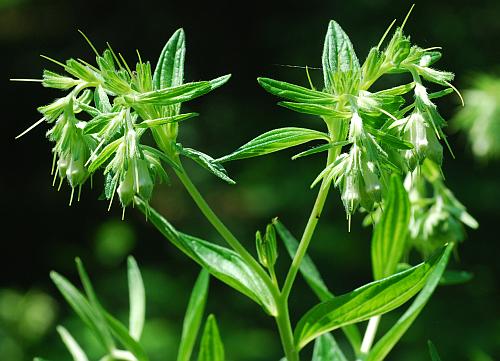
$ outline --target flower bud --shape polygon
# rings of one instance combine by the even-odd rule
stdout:
[[[351,215],[357,208],[361,199],[359,189],[359,182],[357,178],[357,174],[349,173],[345,177],[341,197],[343,203],[347,214]]]
[[[81,152],[77,157],[73,156],[70,156],[66,171],[66,176],[72,188],[76,188],[75,187],[83,184],[88,176],[88,172],[85,166],[86,159]]]
[[[269,269],[273,268],[278,256],[277,248],[276,235],[275,230],[273,224],[268,224],[266,228],[266,232],[263,238],[259,230],[256,233],[256,246],[259,262],[264,266]]]
[[[373,204],[381,201],[381,186],[378,175],[376,174],[375,167],[374,163],[370,161],[363,159],[361,165],[361,171],[364,185],[362,195],[361,202],[363,207],[368,210],[372,208]]]
[[[150,199],[152,194],[154,184],[152,179],[147,161],[140,159],[134,159],[129,161],[129,166],[125,173],[125,174],[118,187],[117,191],[121,202],[124,207],[131,203],[136,194],[146,201]]]

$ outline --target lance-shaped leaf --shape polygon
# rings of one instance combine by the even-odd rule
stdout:
[[[164,47],[160,55],[153,77],[153,85],[156,90],[178,86],[183,84],[185,52],[185,35],[183,29],[178,29],[170,38]]]
[[[347,359],[332,335],[329,332],[320,336],[316,339],[313,352],[312,361],[347,361]]]
[[[432,295],[442,276],[448,262],[454,244],[451,243],[446,246],[444,253],[439,259],[431,274],[430,274],[424,287],[408,309],[398,320],[394,326],[378,341],[366,357],[366,361],[382,361],[392,349],[404,334],[421,312]]]
[[[208,318],[206,323],[200,344],[200,349],[198,357],[198,361],[225,361],[224,349],[214,315],[210,314]]]
[[[306,282],[321,302],[333,299],[335,297],[328,288],[323,280],[322,276],[310,257],[306,254],[302,261],[299,269]],[[299,244],[297,240],[283,224],[278,219],[274,219],[273,223],[289,254],[292,260],[294,258]],[[356,325],[345,325],[342,329],[355,351],[359,350],[361,343],[361,336],[359,330]]]
[[[198,113],[190,112],[192,113],[178,114],[171,116],[164,117],[153,119],[147,119],[140,123],[135,125],[136,127],[141,128],[149,128],[158,126],[171,123],[176,123],[195,117],[199,115]]]
[[[282,98],[301,103],[325,105],[332,105],[337,102],[337,98],[330,94],[321,92],[285,82],[266,78],[258,78],[258,83],[267,91],[272,94]]]
[[[399,176],[393,174],[390,180],[390,185],[387,199],[384,206],[382,215],[374,230],[371,246],[371,253],[373,269],[373,275],[376,280],[384,278],[393,274],[396,270],[397,265],[400,261],[404,250],[409,225],[411,209],[409,198],[407,193]]]
[[[88,361],[88,358],[85,353],[76,341],[68,331],[62,326],[57,326],[57,330],[62,340],[66,346],[72,357],[74,361]]]
[[[179,143],[180,153],[185,156],[193,160],[200,165],[209,171],[213,174],[230,184],[235,184],[235,181],[228,176],[227,172],[223,166],[208,155],[194,149],[181,147]]]
[[[325,39],[322,58],[323,71],[325,86],[328,89],[334,89],[333,76],[336,72],[346,72],[352,70],[356,71],[360,69],[360,65],[355,53],[351,42],[347,35],[336,21],[331,20],[329,24],[327,33]]]
[[[229,155],[217,159],[217,162],[223,162],[240,159],[254,157],[271,153],[285,149],[314,140],[329,140],[327,134],[314,130],[303,128],[288,127],[271,130],[257,137],[245,144]]]
[[[113,334],[120,343],[131,353],[135,356],[138,361],[147,361],[149,360],[146,353],[142,347],[129,333],[127,329],[123,324],[108,313],[105,313],[106,321],[110,328]]]
[[[103,316],[99,311],[92,307],[85,297],[65,278],[52,270],[50,276],[54,283],[69,304],[75,312],[87,326],[106,350],[111,351],[114,349],[114,343],[111,337],[110,333]]]
[[[140,105],[147,104],[163,106],[186,102],[203,95],[212,90],[212,84],[208,81],[201,81],[199,82],[194,82],[188,83],[174,87],[155,90],[150,92],[138,93],[130,95],[125,95],[123,98],[126,103],[132,107],[136,104]]]
[[[301,103],[289,102],[279,102],[278,105],[279,105],[297,112],[314,115],[332,117],[343,119],[351,118],[352,114],[347,111],[340,111],[335,109],[334,110],[332,106],[328,106],[316,104]]]
[[[193,289],[191,295],[184,319],[181,340],[177,357],[177,361],[190,361],[191,356],[196,339],[201,323],[207,298],[209,283],[209,273],[204,268],[200,273]]]
[[[139,341],[143,329],[145,318],[145,290],[141,274],[137,263],[133,257],[129,255],[128,260],[128,277],[129,299],[130,306],[129,325],[129,333],[134,340]]]
[[[294,333],[296,345],[300,349],[320,335],[346,325],[363,321],[375,316],[386,313],[400,306],[416,294],[425,284],[427,280],[441,260],[446,256],[447,252],[443,251],[440,255],[429,260],[408,270],[361,287],[351,292],[321,303],[309,310],[299,321]]]
[[[148,218],[159,231],[172,243],[178,248],[207,270],[214,276],[250,298],[262,306],[265,311],[274,317],[277,314],[275,302],[271,292],[259,275],[256,274],[237,253],[229,249],[177,231],[169,222],[142,200],[136,197],[135,202],[143,213],[147,214]]]

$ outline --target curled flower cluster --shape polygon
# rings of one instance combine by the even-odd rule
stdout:
[[[183,83],[185,45],[182,28],[171,37],[164,48],[153,74],[149,62],[143,62],[140,57],[133,72],[120,53],[118,57],[109,46],[102,54],[98,53],[89,41],[96,54],[97,67],[82,60],[69,59],[64,64],[48,58],[62,67],[69,75],[63,75],[47,70],[43,73],[42,86],[59,89],[70,93],[38,109],[44,117],[36,125],[44,121],[54,126],[47,132],[48,139],[54,143],[54,181],[59,175],[61,185],[66,178],[72,189],[72,199],[75,188],[81,189],[82,185],[100,168],[104,168],[105,184],[105,197],[111,201],[116,193],[124,209],[137,196],[147,202],[151,197],[156,182],[169,180],[162,163],[179,169],[179,154],[194,158],[193,151],[186,153],[177,141],[178,122],[198,115],[194,113],[181,114],[181,104],[207,93],[223,84],[229,79],[229,75],[209,81]],[[195,160],[199,162],[200,155],[204,155],[202,164],[206,169],[218,171],[220,177],[227,177],[221,166],[211,164],[212,158],[197,151]],[[152,134],[154,141],[152,146],[143,143],[144,136],[148,131]]]

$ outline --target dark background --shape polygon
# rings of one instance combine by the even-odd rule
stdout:
[[[148,320],[143,340],[154,361],[175,359],[182,317],[198,267],[159,236],[137,211],[128,208],[125,222],[120,221],[121,209],[116,203],[108,213],[106,202],[96,200],[102,190],[101,179],[96,179],[92,190],[86,185],[80,202],[68,208],[69,188],[65,183],[59,192],[51,186],[50,170],[52,158],[44,124],[16,142],[13,137],[40,118],[35,107],[48,103],[59,94],[33,83],[10,83],[8,78],[40,78],[43,69],[60,70],[38,56],[42,53],[59,60],[79,57],[94,62],[91,50],[76,30],[81,28],[101,51],[107,40],[133,64],[136,49],[154,64],[165,42],[176,29],[183,26],[187,35],[186,80],[204,80],[232,72],[232,81],[212,94],[190,103],[186,109],[202,113],[199,118],[184,123],[179,141],[216,157],[229,153],[244,142],[269,129],[285,126],[322,127],[318,119],[293,113],[275,105],[277,100],[258,87],[256,76],[266,76],[306,85],[305,70],[281,65],[319,66],[324,35],[329,19],[336,19],[350,36],[361,61],[394,18],[402,19],[412,3],[392,0],[207,2],[167,1],[116,2],[4,0],[0,2],[1,127],[2,191],[0,257],[0,360],[22,361],[37,355],[56,360],[70,359],[56,335],[55,324],[64,323],[97,360],[95,342],[82,328],[47,277],[52,268],[76,281],[74,256],[82,257],[104,302],[118,317],[126,317],[127,305],[125,256],[133,253],[144,273],[148,299]],[[458,159],[445,155],[444,169],[448,185],[481,225],[461,246],[453,267],[473,272],[475,278],[466,285],[440,287],[423,314],[387,359],[391,360],[429,360],[425,341],[432,338],[444,360],[492,361],[500,357],[498,218],[500,211],[499,163],[477,164],[466,148],[465,136],[452,133],[449,137]],[[227,169],[238,184],[231,187],[199,169],[186,164],[193,178],[222,219],[253,250],[253,233],[276,215],[298,236],[302,230],[316,194],[307,187],[324,164],[321,155],[291,162],[292,151],[228,164]],[[456,85],[463,89],[475,72],[498,71],[500,28],[500,1],[437,1],[419,1],[405,29],[421,47],[442,46],[444,55],[437,67],[457,73]],[[332,191],[310,251],[334,293],[343,293],[370,281],[369,249],[370,231],[361,227],[361,215],[354,216],[352,231],[348,233],[339,193]],[[207,308],[217,316],[228,360],[278,360],[281,354],[272,319],[264,315],[256,305],[214,279]],[[157,186],[152,204],[181,230],[218,242],[218,237],[174,178],[171,186]],[[316,301],[299,278],[290,305],[296,318]],[[438,102],[443,115],[449,119],[458,109],[458,99],[449,97]],[[384,317],[381,329],[387,328],[396,315]],[[284,268],[289,262],[282,250],[281,264]],[[319,79],[320,73],[313,71],[313,79]]]

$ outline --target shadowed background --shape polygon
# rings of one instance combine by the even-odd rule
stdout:
[[[211,94],[189,103],[185,109],[201,113],[200,117],[184,122],[179,142],[216,157],[227,154],[246,141],[267,130],[285,126],[304,126],[322,129],[319,118],[297,114],[275,105],[277,99],[264,92],[255,82],[258,75],[306,85],[305,70],[282,65],[319,67],[324,36],[329,19],[337,20],[350,37],[361,61],[394,18],[403,18],[411,3],[391,0],[321,1],[228,2],[142,1],[137,3],[48,0],[0,0],[0,41],[2,132],[2,236],[0,247],[0,360],[25,361],[36,355],[57,361],[71,359],[55,333],[55,325],[62,322],[97,359],[98,346],[71,312],[49,280],[48,273],[52,268],[76,281],[75,256],[81,256],[105,305],[122,319],[128,308],[125,257],[133,253],[143,272],[147,297],[147,321],[143,341],[153,360],[174,360],[180,335],[182,318],[199,267],[171,246],[134,209],[127,210],[125,223],[121,221],[121,209],[116,202],[109,213],[106,202],[96,200],[103,189],[101,179],[95,179],[93,190],[85,185],[80,202],[68,207],[70,189],[65,183],[59,192],[51,186],[50,171],[52,156],[45,134],[47,128],[44,124],[16,142],[13,137],[40,118],[35,107],[48,103],[60,93],[33,83],[9,83],[8,78],[40,78],[43,68],[59,71],[58,67],[39,57],[41,53],[59,60],[75,57],[94,62],[92,52],[76,29],[82,29],[101,52],[108,41],[132,63],[136,62],[135,48],[154,65],[165,42],[176,29],[183,26],[187,34],[186,81],[204,80],[232,72],[231,82]],[[423,314],[387,359],[411,361],[429,360],[425,340],[432,339],[444,360],[492,361],[500,357],[499,281],[497,220],[500,212],[499,162],[478,164],[466,148],[465,136],[455,133],[449,135],[457,160],[445,153],[444,169],[448,185],[481,225],[460,247],[454,266],[474,273],[474,279],[466,285],[440,287]],[[277,216],[299,237],[317,193],[308,186],[325,163],[322,155],[291,161],[296,149],[226,165],[237,186],[229,186],[185,160],[188,171],[219,215],[252,252],[255,229],[263,229],[271,218]],[[457,73],[455,84],[462,89],[474,73],[498,71],[500,23],[500,3],[496,0],[439,2],[419,1],[405,29],[420,47],[443,46],[443,57],[436,66]],[[370,231],[361,227],[362,215],[354,216],[352,231],[348,233],[340,196],[335,189],[330,195],[310,251],[332,291],[341,294],[370,281],[369,247]],[[278,337],[272,319],[262,313],[256,304],[213,279],[206,310],[217,315],[228,361],[276,360],[281,357]],[[156,186],[153,205],[184,232],[219,242],[219,238],[172,175],[172,185]],[[292,295],[292,313],[297,317],[315,303],[315,298],[299,277]],[[438,101],[442,114],[448,119],[458,110],[458,99],[453,96]],[[381,328],[386,329],[399,313],[386,316]],[[312,77],[320,87],[321,71],[312,70]],[[289,259],[281,249],[281,267],[287,267]]]

